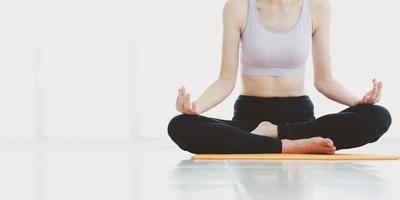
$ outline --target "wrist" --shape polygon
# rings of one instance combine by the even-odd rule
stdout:
[[[203,105],[196,100],[195,102],[194,100],[194,102],[196,106],[195,110],[194,110],[197,115],[198,113],[198,115],[204,112]]]
[[[351,102],[349,106],[354,106],[358,104],[360,103],[358,102],[360,102],[358,98],[354,98],[352,102]]]

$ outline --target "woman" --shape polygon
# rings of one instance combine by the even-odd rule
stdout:
[[[203,94],[193,103],[183,87],[178,90],[176,109],[182,113],[172,118],[168,125],[168,133],[171,138],[181,149],[194,153],[311,153],[334,154],[335,150],[358,147],[378,140],[388,129],[391,124],[391,115],[385,107],[374,104],[381,99],[382,81],[372,80],[372,89],[358,99],[332,77],[329,47],[330,5],[327,0],[228,0],[224,6],[223,17],[223,36],[222,61],[219,78],[207,88]],[[328,98],[349,107],[339,112],[325,115],[318,118],[314,118],[314,105],[304,90],[304,79],[305,63],[311,47],[314,69],[314,85],[317,90]],[[241,44],[240,59],[241,64],[242,90],[234,105],[234,115],[232,120],[227,120],[208,117],[200,114],[222,102],[234,89],[238,70],[239,44]]]

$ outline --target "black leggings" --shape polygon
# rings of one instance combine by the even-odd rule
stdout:
[[[388,110],[382,106],[371,104],[360,104],[349,107],[337,113],[329,114],[316,118],[314,116],[314,106],[310,98],[306,95],[294,97],[260,97],[243,95],[239,95],[234,105],[234,114],[232,120],[226,120],[198,115],[180,114],[172,118],[168,125],[168,133],[171,139],[183,150],[193,153],[282,153],[282,144],[281,139],[297,139],[308,138],[318,136],[332,139],[337,150],[341,149],[358,147],[370,143],[377,141],[388,129],[391,124],[392,119]],[[268,121],[278,126],[278,135],[279,139],[249,133],[263,121]]]

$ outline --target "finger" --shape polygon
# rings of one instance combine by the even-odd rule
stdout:
[[[378,86],[375,81],[374,84],[373,90],[371,96],[370,94],[369,103],[370,103],[374,102],[377,95],[378,90]]]
[[[373,100],[374,90],[371,90],[369,94],[368,94],[366,99],[366,103],[371,103]]]
[[[178,96],[178,102],[179,108],[182,110],[180,111],[184,111],[184,92],[183,88],[181,88]]]
[[[188,94],[185,94],[182,99],[182,103],[183,111],[186,112],[186,95]]]
[[[192,104],[192,111],[195,113],[197,113],[197,106],[195,101],[193,101]]]
[[[192,104],[190,98],[190,93],[188,96],[188,113],[191,114],[195,114],[195,112],[194,112]]]
[[[374,103],[378,103],[376,102],[380,101],[382,92],[381,93],[383,85],[383,84],[381,81],[378,85],[378,91],[379,89],[378,93],[377,98],[376,98]]]
[[[376,90],[374,98],[374,102],[375,102],[377,97],[380,95],[382,87],[382,82],[380,81],[378,82],[376,82],[375,87],[376,89],[374,90]]]
[[[180,101],[181,90],[179,87],[178,92],[176,100],[178,106],[179,99]]]
[[[182,101],[183,103],[182,97],[178,97],[177,104],[176,106],[178,111],[183,112],[184,112],[183,104]]]
[[[185,112],[188,112],[189,110],[189,100],[188,102],[189,97],[189,94],[190,93],[186,94],[185,98],[184,107]]]
[[[186,90],[185,86],[182,86],[182,90],[185,91],[186,94]]]
[[[368,100],[370,100],[370,99],[373,95],[375,91],[375,87],[376,83],[375,77],[372,81],[373,87],[372,85],[372,89],[367,93],[369,95]]]
[[[182,86],[179,90],[179,96],[183,97],[182,96],[182,95],[184,92],[183,88]]]
[[[362,103],[366,104],[368,101],[368,95],[364,95],[366,96],[363,96]]]
[[[378,83],[377,81],[376,88],[376,93],[375,97],[374,102],[375,103],[378,96],[380,96],[382,87],[382,85],[380,81]]]
[[[182,87],[178,89],[178,95],[181,96],[182,96],[183,92],[183,87]]]
[[[179,110],[179,94],[180,92],[178,88],[178,94],[176,98],[176,105],[175,105],[177,110]]]
[[[183,99],[185,99],[186,93],[187,93],[185,87],[182,87],[182,95]]]
[[[190,113],[192,111],[190,98],[190,94],[188,92],[187,97],[187,108]]]
[[[378,84],[378,94],[380,94],[382,90],[383,84],[383,83],[381,80]]]
[[[375,100],[374,103],[375,103],[379,102],[381,98],[381,94],[379,94]]]
[[[182,87],[181,91],[182,95],[182,97],[184,97],[186,93],[186,91],[185,87]]]
[[[376,81],[375,77],[372,81],[373,85],[373,87],[371,91],[370,92],[368,99],[368,103],[372,103],[374,101],[377,89]]]
[[[374,90],[376,87],[377,89],[378,84],[378,80],[377,82],[374,78],[373,85]]]

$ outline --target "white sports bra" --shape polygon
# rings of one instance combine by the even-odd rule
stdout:
[[[241,72],[247,74],[277,76],[304,76],[305,68],[305,63],[309,53],[312,34],[312,19],[310,13],[309,0],[303,0],[300,15],[295,25],[289,29],[284,31],[276,31],[263,24],[256,7],[256,0],[248,0],[248,12],[245,27],[241,36],[241,52],[240,54]]]

